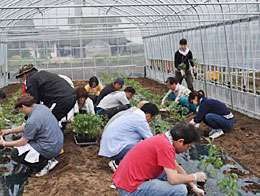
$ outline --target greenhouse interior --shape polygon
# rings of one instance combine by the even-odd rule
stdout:
[[[39,71],[45,71],[69,77],[74,83],[75,87],[85,85],[91,76],[96,76],[104,86],[118,77],[135,81],[143,85],[142,90],[148,90],[161,98],[167,93],[167,78],[176,76],[175,53],[179,48],[180,39],[186,39],[188,48],[192,51],[194,67],[191,67],[193,86],[195,90],[203,89],[206,97],[218,100],[223,103],[233,112],[236,126],[232,131],[215,140],[216,144],[226,149],[228,153],[225,157],[229,162],[223,166],[215,179],[208,178],[207,185],[205,189],[206,195],[260,195],[260,149],[260,4],[260,0],[122,0],[0,0],[0,87],[6,91],[8,98],[23,86],[15,76],[24,64],[31,64]],[[107,164],[108,160],[98,156],[98,146],[92,145],[83,148],[76,146],[71,135],[66,137],[65,133],[64,153],[58,158],[59,162],[58,167],[42,178],[36,178],[20,173],[24,168],[16,170],[10,161],[10,152],[1,150],[1,158],[7,158],[6,162],[0,162],[0,195],[119,195],[115,189],[111,188],[113,174]],[[204,151],[199,148],[195,148],[177,159],[188,173],[196,172],[201,163],[191,155]],[[241,171],[236,173],[238,188],[228,186],[236,190],[230,193],[217,188],[225,183],[219,179],[235,170]],[[181,85],[188,87],[185,78]],[[192,169],[191,165],[199,165]],[[70,141],[66,143],[68,137]]]

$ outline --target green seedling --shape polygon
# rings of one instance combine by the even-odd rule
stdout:
[[[221,193],[222,193],[229,196],[237,196],[238,194],[238,190],[237,192],[238,186],[238,175],[233,173],[231,174],[229,174],[219,182],[218,183],[217,185]]]
[[[75,117],[74,122],[75,132],[78,134],[88,134],[90,138],[93,138],[98,135],[101,134],[102,130],[102,128],[106,122],[104,122],[103,118],[99,115],[94,114],[90,113],[86,113],[88,114],[79,114],[76,116]]]
[[[185,63],[181,63],[179,66],[179,69],[185,71],[186,71],[186,64]]]
[[[215,171],[218,169],[222,168],[223,164],[222,160],[220,156],[222,154],[226,154],[226,150],[224,148],[216,146],[214,143],[214,139],[206,138],[204,139],[206,139],[208,143],[207,145],[209,148],[209,153],[207,158],[201,160],[201,161],[204,166],[204,172],[208,171],[214,177],[216,177]],[[212,170],[208,170],[208,166],[211,165],[213,166],[213,168]]]

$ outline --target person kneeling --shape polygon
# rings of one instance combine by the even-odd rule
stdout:
[[[149,123],[155,118],[158,113],[158,109],[156,105],[152,103],[146,103],[140,108],[133,107],[125,111],[123,111],[114,116],[108,123],[103,133],[100,145],[99,156],[103,156],[113,159],[109,163],[109,165],[113,171],[115,171],[120,162],[126,154],[135,144],[139,142],[143,139],[148,139],[146,138],[152,137],[152,133],[150,129]]]
[[[161,105],[164,105],[167,99],[185,107],[190,111],[187,112],[195,112],[196,110],[196,106],[193,104],[189,104],[188,97],[191,92],[189,89],[184,86],[179,84],[176,79],[172,77],[168,77],[166,83],[167,83],[167,87],[170,89],[166,95],[164,97],[161,103]]]
[[[200,140],[199,134],[194,126],[186,122],[181,122],[173,127],[171,131],[151,137],[136,144],[125,156],[114,174],[113,174],[112,179],[117,189],[120,196],[130,195],[139,196],[145,195],[154,196],[160,195],[161,196],[176,196],[174,195],[182,196],[187,195],[187,189],[185,184],[188,184],[196,195],[204,195],[204,191],[198,188],[192,181],[205,182],[206,180],[206,176],[204,172],[199,172],[191,174],[187,174],[184,170],[175,160],[175,154],[184,152],[195,142]]]
[[[113,117],[116,114],[121,111],[126,110],[131,107],[129,100],[130,100],[135,93],[135,89],[132,87],[127,87],[123,90],[125,91],[113,92],[105,96],[100,102],[97,107],[97,112],[95,113],[102,115],[107,115],[107,116],[109,119]]]
[[[213,139],[220,137],[222,135],[233,127],[234,123],[234,116],[226,106],[226,105],[219,101],[214,99],[208,99],[205,95],[204,91],[202,90],[198,90],[200,91],[193,91],[189,96],[189,102],[198,106],[198,112],[194,118],[190,121],[190,123],[198,127],[200,122],[202,122],[202,121],[207,125],[213,129],[209,132],[209,137]]]
[[[31,168],[37,172],[36,177],[42,176],[46,174],[58,164],[58,161],[54,158],[58,156],[62,149],[64,137],[60,128],[57,120],[51,112],[48,107],[40,104],[36,104],[34,99],[29,93],[25,93],[16,100],[15,108],[19,108],[19,111],[25,114],[28,118],[26,122],[22,125],[15,128],[6,130],[2,130],[0,145],[5,147],[9,147],[13,146],[14,148],[11,153],[11,158],[15,161],[23,164]],[[22,136],[19,140],[11,141],[6,142],[3,138],[4,135],[12,133],[18,133],[23,132]]]

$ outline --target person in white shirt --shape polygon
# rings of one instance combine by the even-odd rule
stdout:
[[[103,115],[107,115],[108,118],[110,118],[119,112],[127,109],[131,107],[129,100],[135,93],[135,89],[132,87],[126,87],[124,91],[119,91],[113,92],[105,96],[100,102],[97,106],[97,108],[96,113],[99,114]]]
[[[73,109],[73,116],[71,116],[69,120],[72,121],[74,120],[74,115],[77,114],[82,113],[80,114],[90,113],[95,114],[93,101],[88,97],[88,94],[84,87],[81,87],[76,89],[77,95],[77,100],[75,105]]]

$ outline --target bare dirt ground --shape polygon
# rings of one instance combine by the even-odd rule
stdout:
[[[99,150],[98,146],[79,147],[73,142],[72,132],[65,133],[64,153],[58,157],[59,164],[56,168],[47,175],[40,178],[33,177],[29,178],[29,184],[25,187],[24,194],[26,196],[48,196],[46,195],[55,196],[113,196],[117,195],[117,191],[114,190],[109,187],[112,183],[111,178],[112,174],[113,174],[107,164],[109,160],[104,158],[97,155]]]
[[[113,196],[118,195],[116,191],[112,189],[110,189],[112,172],[108,166],[109,160],[102,157],[97,156],[99,148],[98,146],[79,147],[73,142],[72,132],[67,130],[65,133],[65,140],[64,147],[65,153],[58,157],[59,165],[47,175],[40,178],[30,177],[29,180],[29,184],[25,187],[24,196],[44,196],[48,195],[53,196],[76,196],[81,195],[92,196]],[[235,118],[235,124],[234,129],[217,139],[216,142],[219,146],[225,147],[229,154],[235,158],[260,177],[260,121],[246,116],[238,112],[234,112]],[[163,94],[167,92],[166,86],[150,79],[142,78],[137,79],[146,89],[154,93]],[[21,85],[12,85],[4,88],[8,95],[16,92]],[[87,82],[76,82],[75,87],[84,86]],[[208,128],[203,124],[202,130]]]

